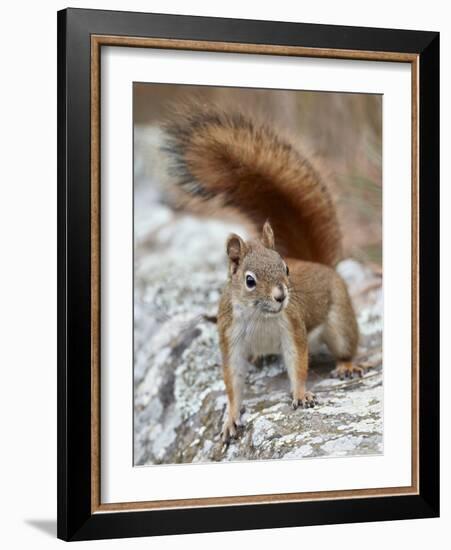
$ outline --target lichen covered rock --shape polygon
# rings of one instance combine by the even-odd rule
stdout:
[[[348,283],[358,316],[361,338],[357,361],[367,369],[363,378],[342,381],[329,377],[334,364],[324,348],[311,359],[308,386],[318,397],[319,404],[316,408],[292,410],[287,373],[280,357],[267,357],[257,365],[249,365],[244,403],[243,428],[238,439],[226,446],[221,442],[220,433],[226,409],[225,389],[223,384],[216,321],[216,309],[227,271],[224,243],[228,234],[233,231],[244,233],[243,229],[217,220],[202,219],[171,210],[145,178],[144,167],[138,161],[135,175],[134,334],[134,461],[135,465],[241,460],[353,456],[382,453],[382,413],[383,403],[381,342],[383,305],[380,274],[350,258],[340,264],[339,271]]]

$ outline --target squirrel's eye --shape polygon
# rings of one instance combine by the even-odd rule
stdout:
[[[256,287],[256,282],[255,278],[251,275],[247,274],[245,279],[246,285],[248,289],[252,289]]]
[[[287,264],[286,267],[286,275],[289,276],[289,268]]]

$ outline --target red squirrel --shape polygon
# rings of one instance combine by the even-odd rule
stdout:
[[[238,217],[250,230],[254,237],[247,241],[233,233],[226,241],[226,252],[229,260],[228,279],[220,299],[217,322],[228,406],[222,433],[224,443],[237,436],[240,423],[245,375],[249,359],[271,354],[280,354],[283,358],[290,380],[293,408],[316,406],[316,396],[307,390],[309,337],[313,334],[325,343],[338,362],[332,375],[343,377],[363,374],[363,370],[352,362],[357,350],[359,336],[356,318],[346,285],[334,268],[342,257],[341,233],[333,200],[320,172],[295,143],[264,122],[260,122],[238,111],[195,102],[178,107],[163,127],[164,137],[163,151],[167,159],[167,170],[177,202],[198,212]]]

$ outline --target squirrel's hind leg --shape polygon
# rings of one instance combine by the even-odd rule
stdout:
[[[331,373],[332,377],[343,379],[363,376],[364,372],[363,368],[354,364],[353,361],[357,350],[358,342],[358,327],[354,311],[346,287],[341,280],[341,284],[335,286],[334,299],[329,312],[322,336],[329,349],[337,361],[337,366]]]

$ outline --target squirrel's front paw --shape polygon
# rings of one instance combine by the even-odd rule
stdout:
[[[315,395],[311,392],[307,391],[308,392],[305,392],[303,397],[298,398],[294,398],[292,402],[292,407],[295,411],[299,406],[303,408],[312,408],[319,403]]]
[[[231,439],[236,439],[238,436],[239,429],[241,426],[238,419],[234,420],[229,414],[227,417],[223,425],[221,436],[223,443],[228,444]]]

